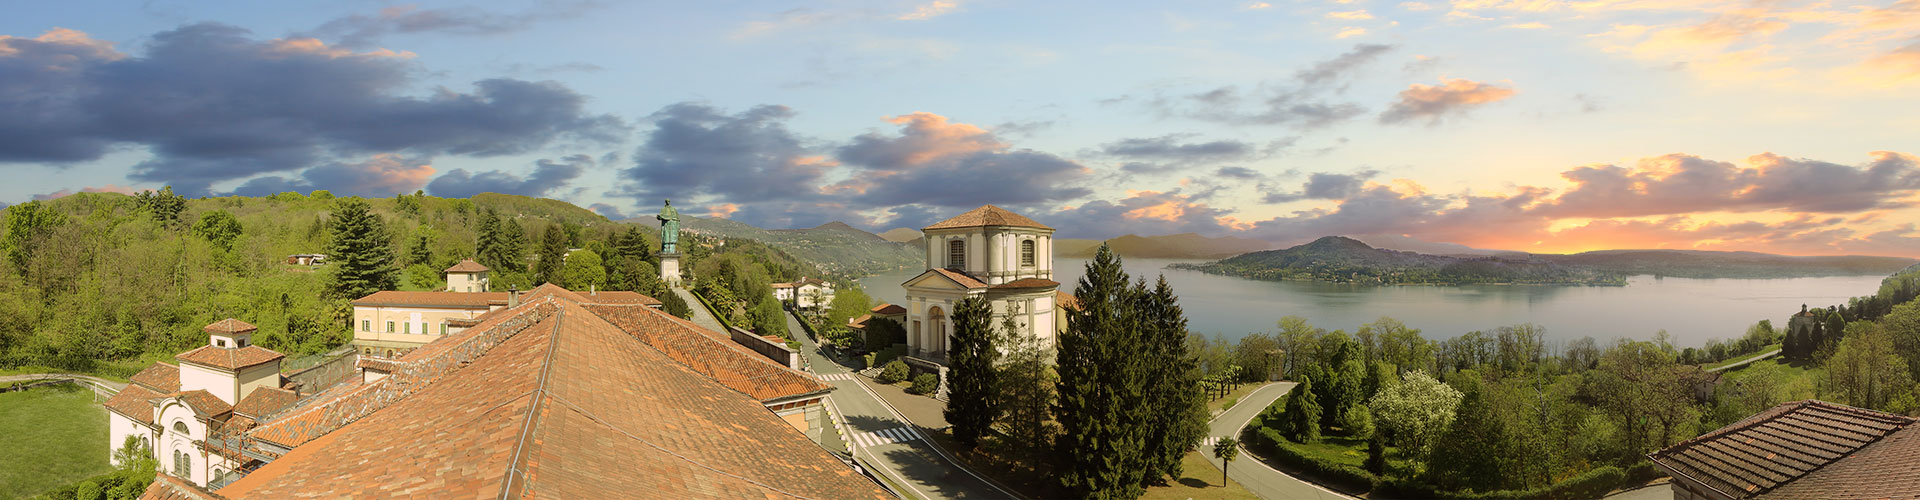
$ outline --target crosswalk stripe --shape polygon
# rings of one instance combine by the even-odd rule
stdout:
[[[863,448],[916,440],[917,436],[904,427],[896,427],[882,430],[858,433],[853,435],[853,440]]]
[[[832,381],[853,380],[851,374],[845,373],[834,373],[832,374],[826,374],[818,375],[821,380]]]

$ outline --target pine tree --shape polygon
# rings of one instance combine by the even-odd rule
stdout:
[[[1289,438],[1301,443],[1317,442],[1320,438],[1321,408],[1313,392],[1313,383],[1311,377],[1303,375],[1290,393],[1284,410],[1283,431]]]
[[[535,270],[535,285],[559,281],[567,249],[566,243],[568,238],[564,229],[556,224],[548,225],[543,237],[541,248]]]
[[[1149,482],[1160,483],[1165,477],[1178,478],[1183,476],[1182,460],[1187,451],[1194,448],[1205,434],[1207,417],[1204,395],[1200,391],[1200,376],[1195,358],[1189,354],[1187,340],[1187,321],[1175,295],[1163,275],[1151,290],[1136,291],[1141,299],[1137,312],[1145,316],[1145,343],[1149,374],[1147,388],[1148,428],[1145,448],[1147,467],[1146,472]]]
[[[346,298],[358,298],[377,291],[395,289],[398,278],[393,249],[387,239],[387,232],[381,218],[371,212],[367,202],[358,198],[348,198],[337,203],[330,224],[332,244],[328,263],[335,269],[331,289],[336,296]]]
[[[1478,383],[1470,385],[1446,431],[1434,442],[1428,468],[1430,479],[1436,484],[1455,489],[1468,489],[1484,492],[1509,486],[1507,478],[1514,474],[1504,474],[1513,454],[1514,439],[1491,409]]]
[[[949,352],[951,368],[948,372],[948,402],[944,411],[945,418],[951,423],[953,436],[966,447],[978,447],[980,438],[1003,413],[995,394],[998,384],[995,366],[999,353],[995,345],[988,303],[980,297],[970,296],[956,303],[951,319],[953,327]]]
[[[490,269],[507,270],[503,255],[504,250],[499,216],[492,208],[486,208],[481,211],[480,217],[476,224],[477,235],[475,244],[477,261]]]
[[[431,264],[432,252],[430,247],[431,237],[427,231],[423,230],[416,234],[409,247],[408,254],[408,258],[409,264]]]
[[[1074,496],[1086,498],[1135,498],[1144,492],[1140,482],[1144,476],[1144,394],[1145,372],[1137,355],[1141,350],[1137,318],[1127,314],[1133,290],[1117,256],[1104,244],[1089,263],[1074,292],[1081,307],[1067,315],[1067,330],[1060,335],[1056,365],[1060,377],[1054,414],[1063,431],[1056,444],[1059,483]]]
[[[523,227],[519,223],[508,218],[503,218],[500,222],[500,239],[499,250],[501,269],[513,272],[520,272],[525,270],[525,258],[526,238]]]

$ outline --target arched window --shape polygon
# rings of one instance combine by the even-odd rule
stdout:
[[[1036,260],[1035,240],[1028,239],[1022,241],[1020,245],[1020,262],[1023,267],[1031,267],[1035,266]]]
[[[172,426],[173,431],[190,436],[191,434],[186,424],[182,421],[176,421]]]
[[[947,269],[962,270],[965,268],[966,250],[964,241],[959,239],[955,239],[948,242],[948,256]]]
[[[174,475],[183,478],[190,478],[191,456],[183,451],[176,450],[174,454]]]

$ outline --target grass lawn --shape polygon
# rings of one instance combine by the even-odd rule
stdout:
[[[1208,463],[1218,464],[1218,459],[1213,459],[1210,451],[1204,454],[1200,452],[1190,452],[1183,459],[1183,477],[1166,486],[1148,487],[1140,499],[1163,499],[1167,500],[1208,498],[1213,499],[1259,499],[1238,483],[1230,480],[1222,487],[1220,470]],[[1228,467],[1259,467],[1259,465],[1248,463],[1244,453]]]
[[[111,471],[108,461],[108,424],[105,410],[95,402],[91,390],[65,384],[50,387],[0,394],[0,436],[5,436],[0,442],[0,498],[22,497]]]

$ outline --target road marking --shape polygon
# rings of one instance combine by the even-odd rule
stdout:
[[[818,376],[821,380],[830,381],[849,381],[854,380],[851,373],[834,373],[832,374],[819,374]]]
[[[904,426],[882,430],[855,434],[853,439],[863,447],[871,447],[920,439],[917,435],[908,431]]]
[[[1201,446],[1211,447],[1218,443],[1222,437],[1216,436],[1209,436],[1204,438],[1201,442]]]

